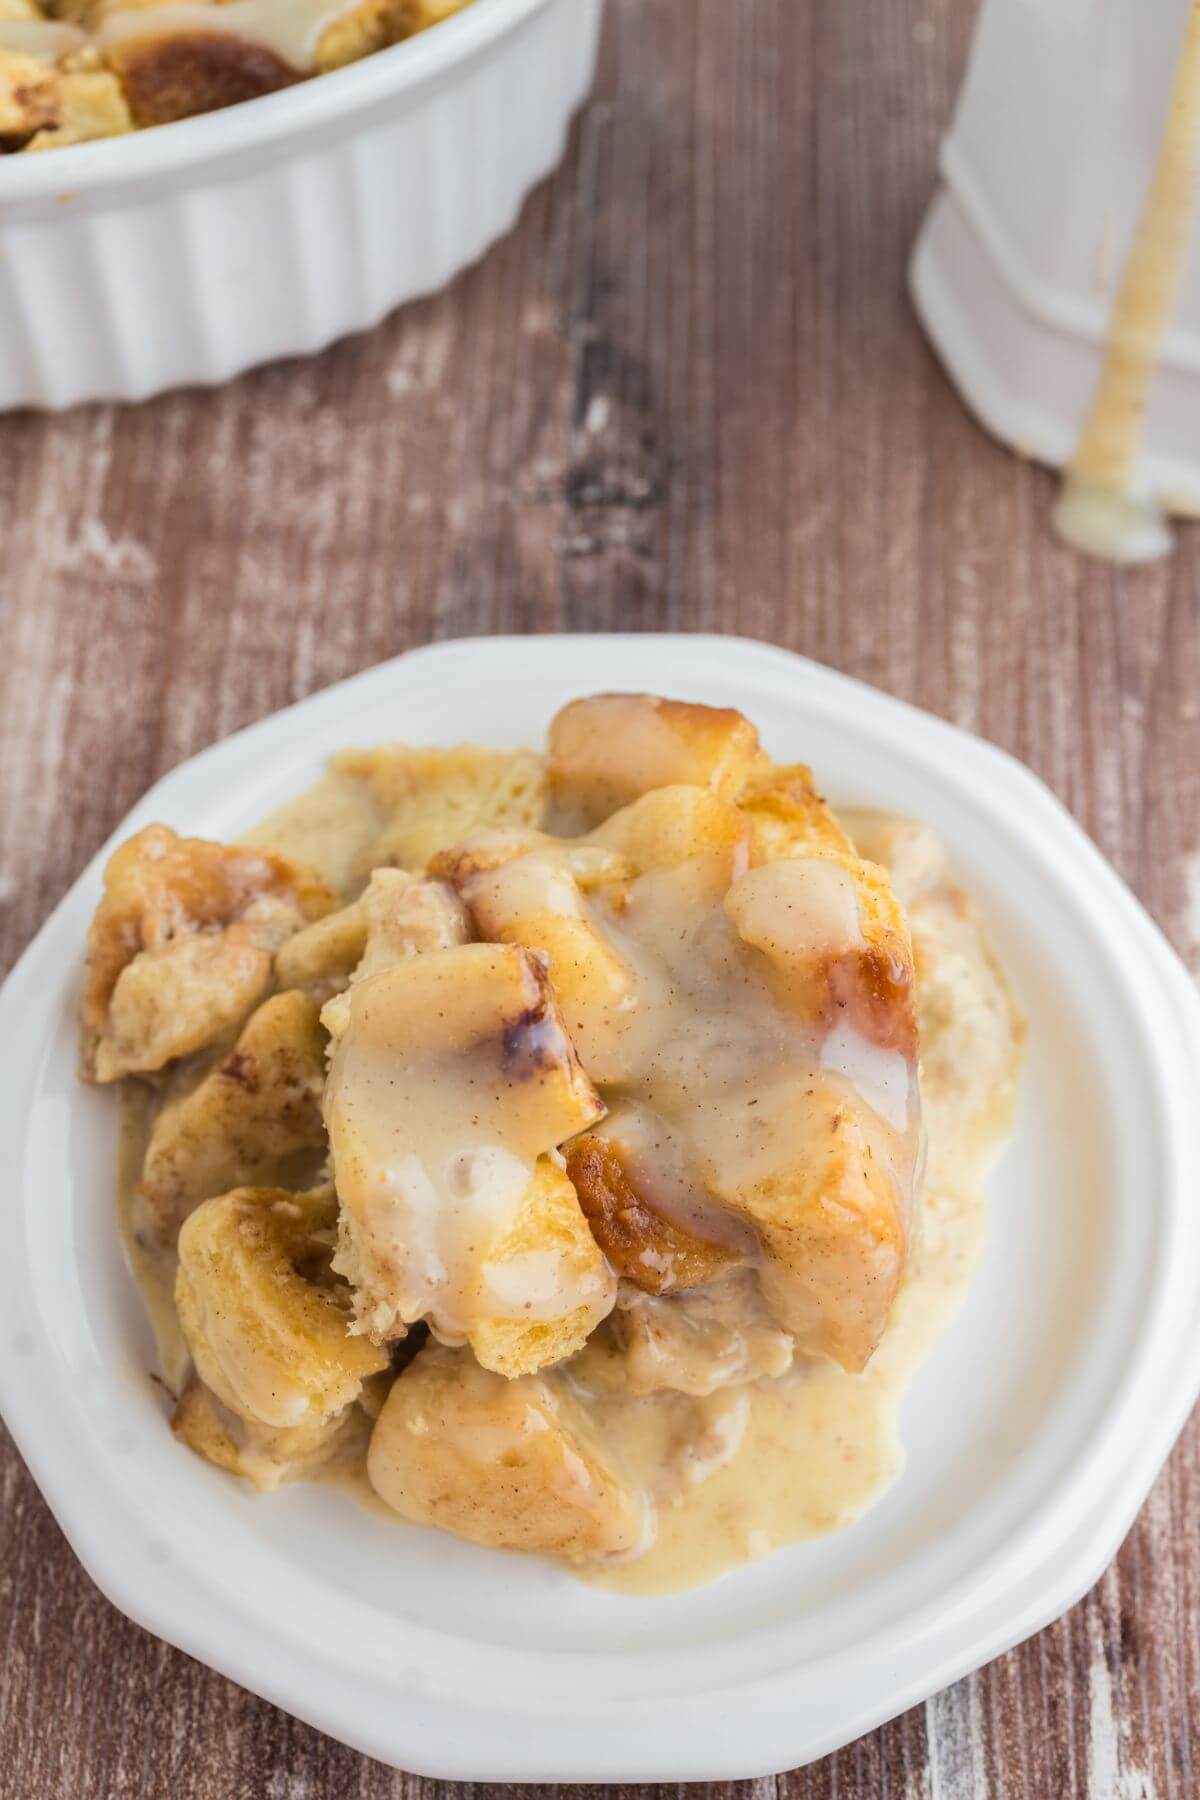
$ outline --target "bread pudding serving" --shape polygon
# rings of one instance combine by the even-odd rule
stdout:
[[[83,1074],[123,1092],[121,1211],[128,1253],[155,1323],[180,1443],[262,1490],[309,1478],[339,1482],[388,1515],[493,1546],[554,1556],[608,1586],[685,1587],[787,1542],[849,1524],[901,1467],[895,1415],[904,1386],[963,1292],[982,1237],[981,1178],[1010,1113],[1022,1028],[974,914],[926,827],[877,813],[832,813],[805,767],[772,763],[740,712],[637,695],[600,695],[571,703],[552,721],[546,752],[388,747],[339,753],[325,779],[238,844],[217,844],[151,825],[117,849],[90,932],[82,1014]]]
[[[0,152],[40,151],[122,134],[228,106],[340,67],[400,41],[460,11],[472,0],[0,0]]]

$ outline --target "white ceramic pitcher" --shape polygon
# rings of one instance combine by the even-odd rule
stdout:
[[[1071,459],[1096,392],[1113,303],[1157,163],[1193,0],[984,0],[967,75],[941,155],[942,184],[918,237],[911,268],[911,290],[925,329],[968,405],[990,431],[1022,453],[1056,465]],[[1200,237],[1193,211],[1183,262],[1149,390],[1137,461],[1137,485],[1169,511],[1200,512]]]

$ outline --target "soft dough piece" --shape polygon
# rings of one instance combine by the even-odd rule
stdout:
[[[187,1219],[180,1233],[175,1297],[180,1322],[199,1377],[220,1402],[241,1418],[276,1430],[327,1427],[359,1396],[364,1380],[387,1367],[387,1356],[370,1341],[350,1333],[346,1291],[327,1280],[335,1207],[329,1188],[296,1195],[273,1189],[243,1188],[205,1202]]]
[[[911,915],[914,905],[942,881],[946,872],[946,858],[941,842],[931,828],[922,822],[866,808],[843,809],[841,818],[860,856],[887,869],[895,896]]]
[[[482,1272],[486,1290],[482,1315],[469,1331],[469,1342],[481,1366],[510,1378],[571,1357],[615,1301],[616,1283],[582,1218],[579,1198],[571,1179],[548,1157],[541,1157],[524,1191],[508,1232],[494,1247]],[[583,1296],[579,1304],[564,1316],[557,1316],[557,1301],[552,1302],[552,1316],[544,1319],[521,1317],[526,1304],[536,1311],[550,1289]]]
[[[105,1083],[126,1074],[155,1072],[176,1058],[204,1049],[238,1026],[270,987],[274,952],[306,922],[330,910],[334,897],[312,872],[280,854],[197,839],[182,839],[167,826],[152,824],[121,845],[107,862],[102,899],[91,922],[81,1018],[81,1062],[86,1077]]]
[[[864,1368],[882,1337],[904,1274],[908,1250],[915,1138],[897,1140],[880,1130],[872,1116],[841,1082],[815,1083],[811,1096],[791,1089],[793,1147],[782,1146],[777,1169],[756,1181],[717,1181],[714,1186],[738,1217],[753,1224],[763,1249],[758,1275],[770,1313],[794,1338],[800,1353],[829,1356],[851,1371]]]
[[[543,962],[516,947],[476,944],[440,950],[395,963],[349,988],[347,1016],[334,1050],[326,1092],[326,1119],[342,1215],[336,1268],[352,1283],[360,1327],[380,1340],[403,1335],[406,1326],[423,1317],[444,1341],[472,1343],[481,1360],[514,1375],[571,1353],[615,1301],[615,1285],[564,1175],[542,1160],[558,1143],[594,1122],[604,1110],[563,1030]]]
[[[239,1187],[282,1183],[299,1157],[321,1153],[326,1145],[321,1103],[325,1076],[325,1040],[314,1001],[295,991],[275,995],[255,1010],[234,1047],[191,1091],[167,1103],[153,1124],[137,1195],[137,1214],[161,1242],[172,1243],[184,1219],[199,1202]]]
[[[282,988],[303,990],[321,1005],[345,988],[366,949],[368,925],[361,898],[302,928],[282,946],[276,955],[276,978]]]
[[[925,896],[914,905],[912,919],[922,1037],[922,1092],[931,1127],[931,1177],[945,1180],[946,1172],[937,1166],[936,1145],[952,1144],[961,1160],[964,1146],[973,1150],[990,1142],[1013,1104],[1026,1028],[1003,974],[990,951],[974,903],[962,891],[947,885]]]
[[[348,1406],[328,1419],[317,1416],[298,1426],[274,1428],[244,1418],[222,1403],[194,1373],[184,1388],[172,1414],[171,1429],[178,1440],[215,1465],[246,1480],[259,1491],[273,1491],[286,1482],[310,1478],[344,1450],[364,1448],[368,1430],[367,1417],[355,1406]]]
[[[395,1383],[372,1434],[366,1467],[373,1488],[387,1504],[411,1522],[432,1525],[487,1546],[558,1555],[578,1563],[642,1549],[653,1523],[650,1505],[622,1476],[598,1444],[561,1378],[550,1375],[510,1381],[479,1367],[467,1353],[433,1346],[424,1349]]]
[[[383,868],[376,870],[355,908],[363,925],[361,955],[340,991],[324,1005],[322,1021],[336,1039],[345,1029],[350,1017],[350,998],[345,990],[399,962],[468,942],[471,935],[465,910],[456,892],[444,882],[417,877],[401,869]]]
[[[915,1066],[917,1043],[912,951],[907,920],[891,892],[884,869],[854,859],[798,855],[779,859],[746,872],[726,893],[724,906],[742,941],[764,954],[782,1004],[827,1030],[851,1028],[872,1046],[899,1053]]]

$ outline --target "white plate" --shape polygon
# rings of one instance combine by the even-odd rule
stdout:
[[[110,1599],[143,1625],[297,1715],[374,1756],[431,1776],[499,1780],[677,1780],[743,1777],[782,1770],[828,1752],[926,1696],[1050,1621],[1088,1588],[1117,1548],[1200,1387],[1200,1000],[1157,930],[1050,793],[1012,759],[943,723],[787,653],[736,639],[632,636],[478,640],[434,646],[370,671],[243,732],[167,776],[135,809],[116,836],[155,819],[221,838],[243,829],[313,778],[334,747],[392,737],[431,742],[537,743],[553,710],[581,690],[639,687],[744,708],[777,756],[810,759],[835,801],[876,803],[925,817],[949,844],[956,871],[980,897],[1033,1029],[1016,1134],[993,1180],[991,1239],[966,1309],[921,1374],[903,1411],[909,1468],[884,1501],[846,1534],[782,1552],[687,1596],[640,1600],[588,1588],[553,1567],[368,1517],[336,1493],[303,1487],[259,1498],[177,1446],[146,1371],[150,1339],[116,1242],[111,1197],[115,1129],[113,1097],[77,1085],[73,1018],[83,935],[100,887],[101,853],[20,960],[0,998],[0,1039],[10,1046],[0,1132],[9,1214],[0,1271],[0,1403],[20,1447],[77,1553]]]

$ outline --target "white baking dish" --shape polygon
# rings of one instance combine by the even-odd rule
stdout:
[[[991,1181],[989,1242],[964,1309],[914,1383],[901,1415],[909,1465],[891,1492],[848,1532],[779,1552],[692,1593],[640,1599],[583,1586],[558,1568],[359,1512],[348,1497],[311,1485],[259,1497],[183,1449],[170,1435],[141,1304],[120,1258],[112,1193],[116,1127],[114,1097],[76,1081],[74,1015],[86,923],[99,895],[102,852],[75,884],[0,993],[0,1041],[16,1046],[0,1095],[5,1214],[0,1275],[0,1400],[9,1427],[71,1542],[104,1592],[140,1623],[299,1716],[377,1757],[430,1776],[474,1780],[692,1781],[771,1774],[827,1752],[922,1699],[1054,1618],[1098,1577],[1130,1524],[1200,1387],[1200,1001],[1179,960],[1065,810],[1033,776],[992,746],[833,672],[766,646],[716,636],[480,639],[439,645],[376,668],[247,730],[175,770],[138,804],[118,835],[156,819],[218,838],[239,832],[315,778],[334,747],[404,735],[414,742],[538,743],[557,706],[583,689],[643,687],[746,710],[777,757],[810,759],[834,802],[874,803],[928,818],[977,896],[1030,1022],[1030,1054],[1014,1135]]]
[[[221,111],[117,139],[0,160],[0,406],[64,407],[88,398],[137,399],[174,386],[219,382],[257,363],[313,350],[376,322],[400,302],[437,288],[476,258],[513,223],[523,198],[561,157],[570,116],[591,84],[603,0],[478,0],[464,12],[400,45],[300,85]]]

